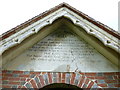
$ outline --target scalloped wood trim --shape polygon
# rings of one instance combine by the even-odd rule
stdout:
[[[117,52],[120,53],[120,51],[118,50],[120,47],[120,45],[118,43],[118,38],[114,37],[108,33],[105,32],[105,31],[91,23],[92,22],[87,22],[85,19],[80,16],[79,16],[75,13],[66,8],[60,8],[60,9],[43,18],[27,27],[16,33],[5,39],[0,42],[0,55],[8,49],[21,43],[22,43],[23,40],[32,35],[36,33],[39,33],[37,32],[41,30],[41,28],[42,28],[53,23],[55,20],[61,17],[65,17],[71,20],[73,23],[74,24],[83,28],[87,33],[92,35],[99,39],[104,45],[113,49]]]

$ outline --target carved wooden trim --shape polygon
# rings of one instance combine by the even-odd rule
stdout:
[[[53,23],[55,20],[61,17],[64,17],[70,19],[74,24],[83,28],[87,33],[92,35],[99,39],[104,45],[111,48],[120,53],[120,51],[118,50],[120,47],[120,45],[118,43],[119,38],[117,38],[110,35],[112,34],[107,33],[102,29],[98,27],[97,27],[92,23],[87,21],[82,17],[76,14],[75,12],[71,11],[71,9],[64,7],[61,8],[58,6],[60,9],[57,10],[43,18],[42,18],[39,20],[30,25],[25,28],[24,28],[18,32],[17,32],[14,34],[5,39],[3,39],[0,43],[0,54],[1,54],[8,49],[16,45],[21,43],[23,40],[32,35],[36,33],[42,29],[40,28],[42,28]]]

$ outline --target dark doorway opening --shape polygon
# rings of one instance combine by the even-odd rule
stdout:
[[[60,90],[58,89],[63,90],[83,90],[83,89],[78,87],[74,85],[67,84],[61,83],[53,83],[55,84],[51,84],[43,87],[44,88],[38,89],[41,90]]]

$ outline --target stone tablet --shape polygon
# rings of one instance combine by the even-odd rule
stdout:
[[[114,65],[102,55],[91,46],[82,39],[80,38],[69,30],[70,29],[64,28],[56,30],[54,33],[53,33],[48,36],[39,42],[19,56],[17,57],[4,67],[9,70],[28,70],[35,71],[58,72],[72,72],[76,71],[83,72],[103,72],[112,71],[110,72],[118,71],[117,67]]]

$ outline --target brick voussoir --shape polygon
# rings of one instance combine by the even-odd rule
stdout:
[[[119,78],[117,74],[115,73],[100,73],[102,74],[98,73],[77,73],[69,72],[71,73],[59,72],[56,73],[55,71],[54,73],[48,72],[34,72],[36,73],[29,71],[2,71],[5,73],[2,73],[2,79],[1,79],[3,84],[2,87],[5,88],[5,86],[10,88],[14,86],[15,87],[23,87],[23,86],[27,88],[30,87],[36,88],[40,88],[45,86],[49,84],[56,83],[63,83],[75,85],[81,88],[91,88],[95,86],[93,85],[98,85],[100,87],[106,88],[111,86],[112,87],[120,87],[119,82]],[[27,85],[29,86],[26,86]]]
[[[32,86],[32,87],[37,88],[38,88],[37,84],[34,79],[31,79],[30,82]]]

